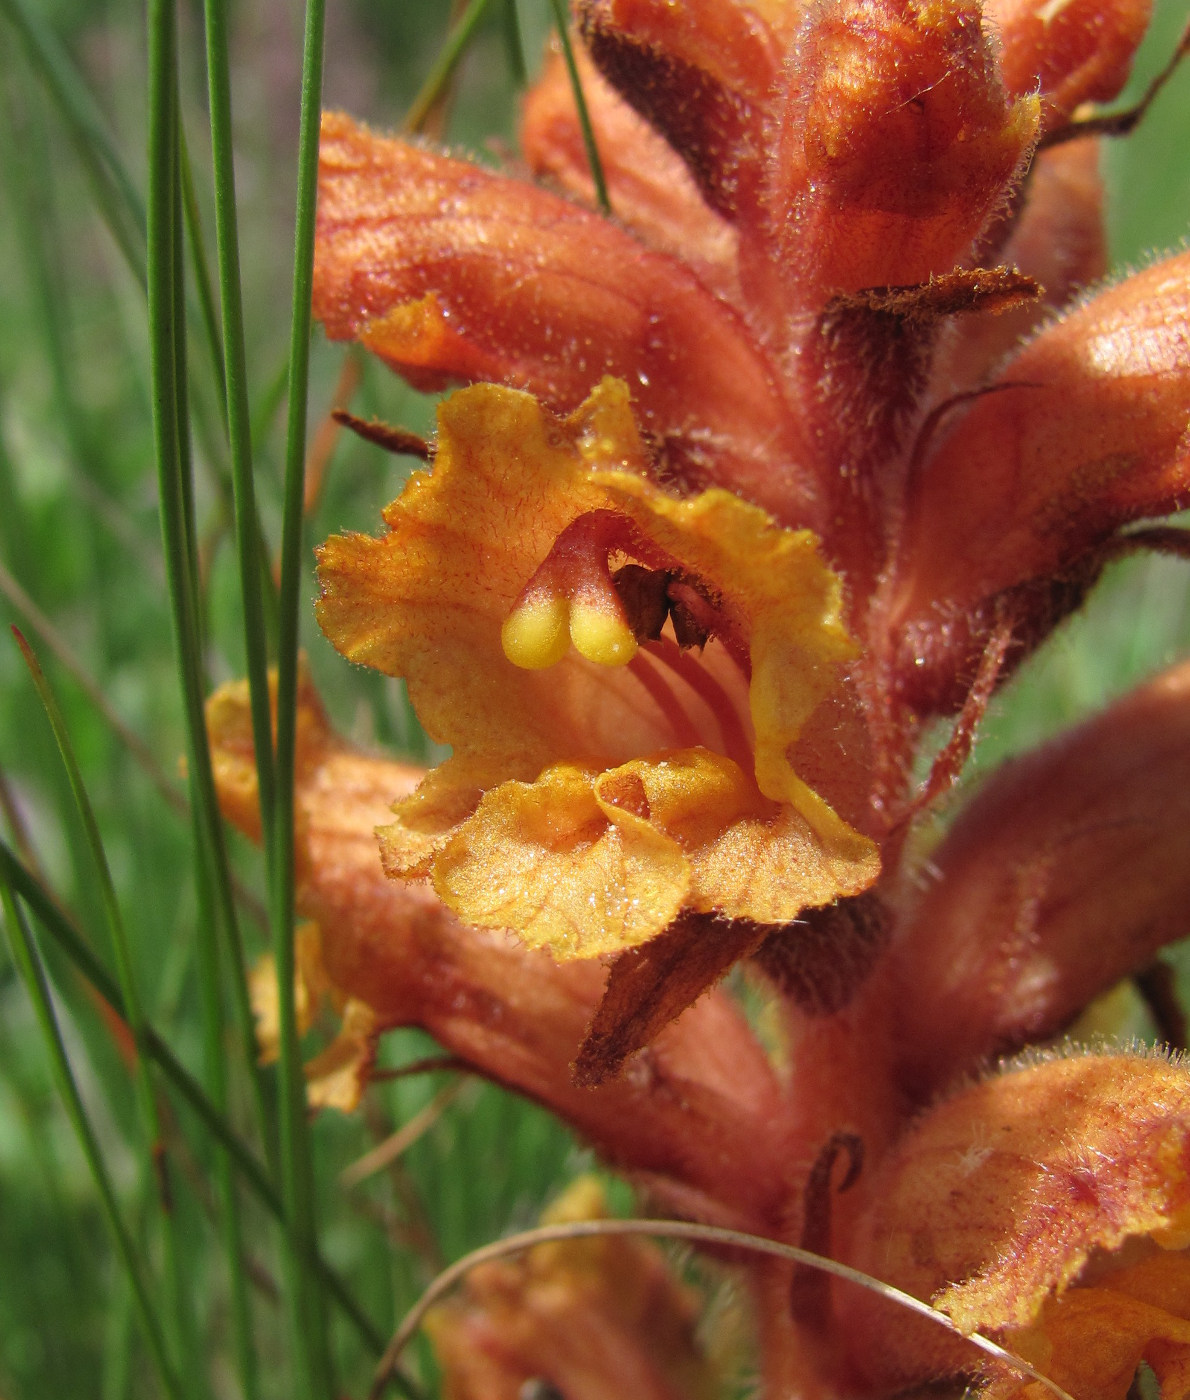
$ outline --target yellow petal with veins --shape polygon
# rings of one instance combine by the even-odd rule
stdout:
[[[484,795],[474,815],[457,828],[434,863],[434,885],[444,902],[469,922],[483,926],[515,928],[530,947],[548,946],[562,957],[588,957],[639,944],[663,929],[679,912],[689,885],[689,866],[678,844],[632,812],[598,800],[594,776],[570,765],[549,768],[535,783],[506,782]]]
[[[729,759],[701,748],[668,752],[595,773],[568,764],[551,767],[533,784],[509,782],[485,794],[474,814],[452,831],[433,863],[434,885],[441,898],[465,920],[481,926],[514,928],[531,947],[546,946],[561,958],[594,956],[635,946],[659,934],[684,907],[762,922],[789,922],[804,909],[865,889],[879,869],[861,837],[843,857],[830,857],[800,814],[764,798],[748,775]],[[382,843],[401,840],[401,823],[382,831]]]

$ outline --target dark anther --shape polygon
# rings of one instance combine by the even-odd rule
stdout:
[[[667,619],[672,621],[675,640],[681,650],[704,647],[711,634],[688,600],[705,601],[700,593],[690,585],[680,582],[678,576],[668,571],[650,569],[638,564],[626,564],[613,574],[612,579],[637,642],[642,644],[660,638]]]
[[[659,639],[670,609],[667,591],[671,577],[668,572],[650,569],[638,564],[626,564],[614,573],[612,581],[623,606],[626,618],[638,643]]]
[[[691,607],[680,598],[671,598],[669,604],[669,612],[673,625],[675,638],[680,649],[684,651],[692,647],[703,648],[711,635],[706,627],[699,621]]]

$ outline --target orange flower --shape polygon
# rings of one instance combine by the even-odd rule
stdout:
[[[323,930],[321,950],[304,941],[303,985],[374,1009],[361,1048],[384,1026],[421,1025],[468,1063],[548,1105],[675,1213],[813,1246],[945,1306],[962,1325],[993,1333],[1083,1400],[1122,1400],[1143,1357],[1177,1396],[1190,1313],[1186,1224],[1190,1207],[1190,1069],[1156,1055],[1099,1054],[1019,1062],[972,1085],[996,1049],[1054,1035],[1079,1008],[1182,931],[1190,860],[1190,823],[1167,818],[1190,784],[1190,665],[1184,665],[984,787],[932,859],[934,885],[919,902],[901,904],[899,925],[865,978],[840,970],[828,943],[822,965],[769,954],[763,964],[782,991],[783,1073],[726,994],[713,991],[658,1034],[628,1072],[593,1089],[576,1087],[569,1068],[602,991],[599,964],[583,959],[562,963],[458,922],[425,887],[386,879],[373,833],[393,793],[410,793],[416,774],[390,761],[358,755],[333,737],[309,688],[301,694],[298,799],[299,908]],[[766,1379],[774,1395],[794,1386],[825,1395],[893,1394],[919,1382],[985,1371],[986,1359],[841,1285],[767,1265],[749,1271]],[[597,1333],[567,1357],[597,1355],[599,1329],[587,1291],[572,1294],[550,1266],[488,1277],[447,1327],[449,1356],[470,1345],[518,1368],[559,1353],[538,1307],[520,1311],[515,1341],[499,1321],[511,1293],[567,1300]],[[239,825],[254,827],[255,792],[247,696],[241,685],[221,691],[210,711],[221,798]],[[852,1189],[832,1191],[833,1163],[843,1151],[852,1159]],[[1127,898],[1128,872],[1144,859],[1139,890]],[[1020,1387],[993,1375],[998,1400]]]
[[[528,944],[573,957],[620,951],[659,935],[685,909],[774,924],[867,887],[879,871],[874,845],[847,825],[796,773],[788,754],[855,651],[839,619],[839,584],[819,560],[812,535],[779,528],[760,510],[717,488],[680,500],[653,484],[623,384],[607,380],[575,414],[560,423],[528,396],[494,387],[475,388],[443,404],[434,472],[416,476],[386,514],[388,536],[334,538],[320,551],[320,623],[346,656],[407,678],[410,696],[431,736],[453,747],[453,756],[397,809],[398,822],[381,838],[386,867],[400,878],[430,874],[443,901],[472,924],[514,929]]]
[[[455,1400],[518,1400],[542,1380],[559,1393],[587,1400],[619,1400],[628,1394],[640,1400],[711,1400],[719,1393],[718,1378],[700,1353],[695,1336],[696,1307],[693,1292],[674,1281],[659,1250],[649,1242],[629,1237],[608,1237],[539,1245],[520,1259],[491,1263],[471,1273],[463,1297],[440,1305],[426,1320],[445,1374],[445,1390]],[[544,1225],[603,1218],[607,1213],[602,1188],[593,1177],[579,1177],[543,1215]]]
[[[1090,1054],[1016,1067],[961,1092],[913,1126],[865,1184],[863,1208],[847,1249],[852,1259],[879,1276],[937,1304],[966,1331],[992,1332],[1080,1400],[1124,1400],[1142,1358],[1155,1369],[1165,1397],[1184,1395],[1190,1363],[1190,1072],[1158,1055]],[[841,1300],[840,1324],[864,1336],[853,1355],[870,1380],[900,1385],[973,1365],[961,1346],[931,1333],[880,1303],[848,1293]],[[985,1394],[999,1400],[1041,1388],[1001,1377]]]

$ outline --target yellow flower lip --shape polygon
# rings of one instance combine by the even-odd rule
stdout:
[[[678,499],[652,481],[625,384],[606,379],[576,413],[558,420],[529,395],[487,384],[464,390],[442,404],[433,472],[418,472],[385,514],[387,537],[333,537],[320,552],[320,621],[344,654],[403,678],[427,732],[454,750],[381,835],[385,867],[398,878],[430,878],[444,902],[473,925],[506,928],[562,957],[592,957],[648,941],[686,909],[773,924],[867,888],[879,872],[878,852],[795,773],[790,756],[808,719],[833,691],[856,648],[842,625],[840,582],[821,560],[815,535],[778,526],[762,509],[718,488]]]

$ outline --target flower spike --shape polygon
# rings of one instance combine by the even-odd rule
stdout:
[[[1190,503],[1190,254],[1177,255],[1096,294],[1106,261],[1096,133],[1123,128],[1082,109],[1119,91],[1148,13],[1144,0],[577,0],[579,59],[615,217],[598,215],[573,97],[554,58],[525,104],[523,151],[545,188],[325,118],[315,301],[331,337],[358,340],[419,387],[470,384],[439,405],[439,438],[384,517],[386,534],[333,536],[319,552],[319,622],[343,655],[403,679],[428,734],[453,752],[419,776],[339,745],[309,696],[298,780],[300,907],[318,926],[327,990],[349,1024],[315,1066],[340,1102],[355,1094],[382,1026],[420,1024],[452,1055],[549,1106],[674,1214],[812,1247],[945,1305],[960,1330],[987,1329],[1031,1366],[1027,1383],[955,1333],[928,1335],[835,1282],[808,1281],[788,1257],[741,1264],[768,1397],[867,1398],[977,1381],[988,1400],[1033,1400],[1049,1384],[1080,1400],[1124,1400],[1143,1362],[1171,1400],[1190,1395],[1190,1175],[1188,1070],[1160,1055],[1106,1051],[1052,1059],[1035,1048],[1111,998],[1183,929],[1187,894],[1187,684],[1184,666],[985,783],[938,841],[920,817],[957,781],[997,686],[1084,597],[1109,559],[1142,547],[1187,554],[1183,533],[1133,522]],[[478,1316],[454,1314],[439,1337],[460,1377],[480,1345],[503,1362],[466,1373],[503,1400],[608,1321],[603,1284],[563,1289],[575,1331],[541,1328],[551,1289],[520,1278],[517,1356]],[[254,821],[251,766],[226,698],[212,710],[224,803],[243,825]],[[740,986],[763,1008],[750,1025],[732,999]],[[995,1055],[1033,1046],[1033,1053],[988,1076]],[[644,1355],[634,1320],[616,1357]],[[932,718],[958,716],[939,748]]]

